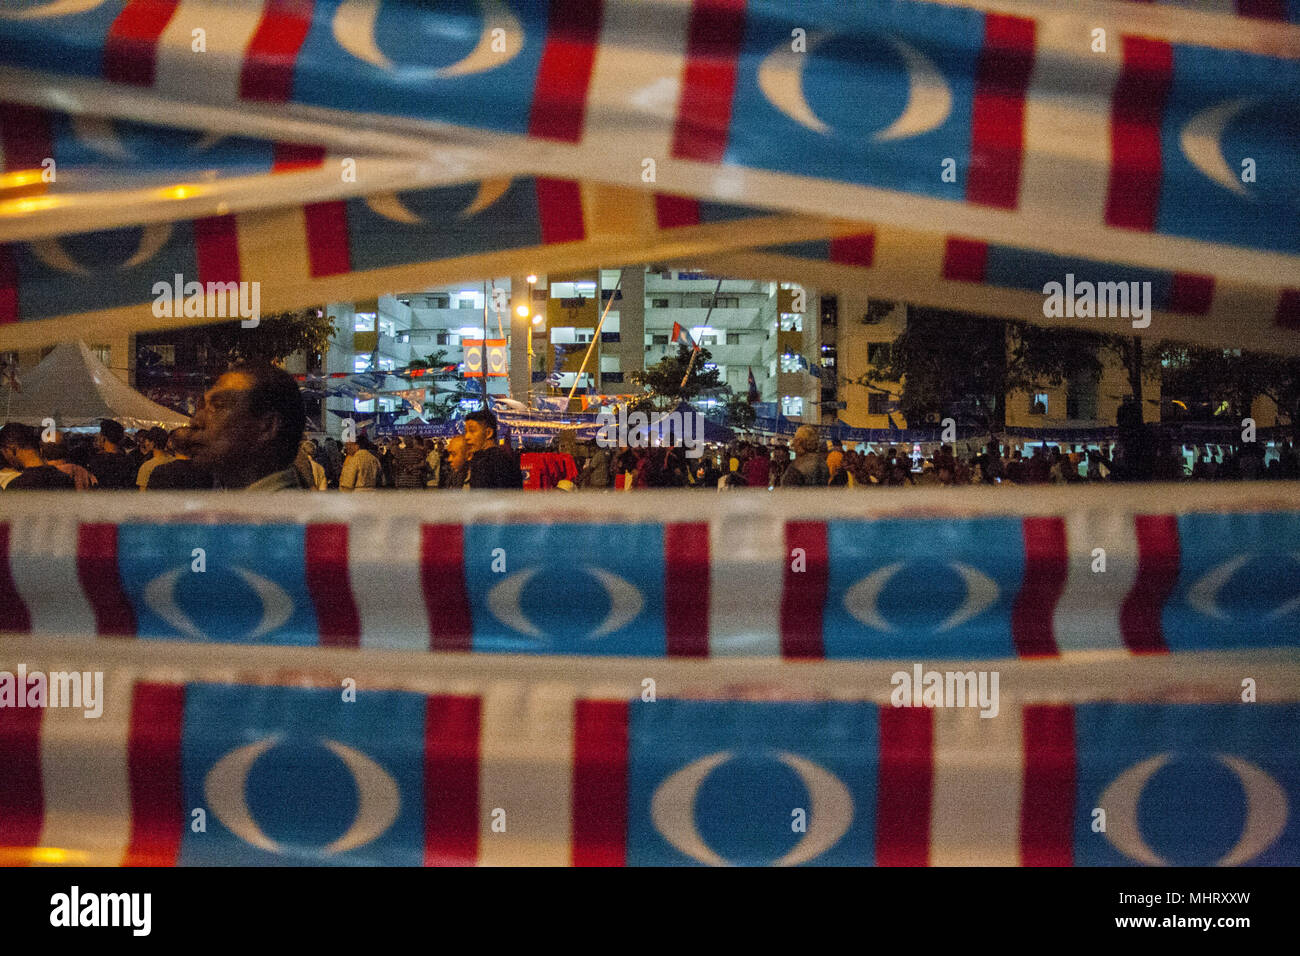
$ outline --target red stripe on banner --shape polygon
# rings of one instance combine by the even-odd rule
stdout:
[[[438,651],[467,651],[471,650],[472,622],[464,565],[463,525],[455,524],[425,524],[421,530],[421,581],[430,624],[430,649]]]
[[[179,5],[179,0],[129,0],[112,24],[106,39],[101,70],[103,78],[111,82],[148,86],[154,83],[158,42]]]
[[[360,647],[360,621],[350,581],[348,526],[342,523],[313,523],[306,526],[306,582],[316,613],[320,646]]]
[[[286,102],[291,99],[295,61],[311,26],[314,0],[267,0],[261,20],[246,50],[241,72],[239,96],[245,99],[278,102]]]
[[[585,238],[585,225],[582,212],[581,187],[577,181],[554,179],[541,177],[535,180],[543,245],[575,241],[580,241]]]
[[[181,751],[185,693],[183,685],[139,682],[134,686],[128,741],[128,776],[131,804],[131,835],[123,866],[175,866],[178,860],[187,817],[183,799]]]
[[[603,0],[551,0],[545,45],[542,52],[529,120],[528,135],[535,137],[565,142],[578,142],[582,136],[587,97],[603,15]]]
[[[875,864],[879,866],[926,866],[929,861],[930,824],[933,795],[933,712],[931,708],[881,707],[880,712],[880,730],[875,849]]]
[[[304,214],[310,270],[312,277],[318,277],[342,274],[351,271],[350,244],[349,238],[346,205],[344,201],[329,201],[305,205]]]
[[[239,282],[241,278],[241,269],[238,249],[236,220],[233,214],[199,219],[193,222],[199,281],[205,284],[209,282]]]
[[[874,260],[875,232],[869,232],[830,239],[829,248],[829,260],[834,263],[862,267],[870,267]]]
[[[664,589],[666,650],[669,657],[707,657],[709,652],[708,609],[710,605],[710,552],[708,523],[703,522],[693,523],[668,523],[664,528],[665,574]]]
[[[1279,327],[1297,331],[1300,331],[1300,290],[1294,289],[1285,289],[1281,294],[1275,316],[1275,324]]]
[[[3,169],[8,172],[42,169],[43,160],[53,159],[53,146],[49,115],[45,110],[13,103],[5,103],[0,113],[0,143],[3,147]]]
[[[718,164],[723,159],[728,141],[737,71],[737,61],[744,35],[745,0],[694,0],[689,24],[686,63],[671,150],[671,156]]]
[[[1214,296],[1215,282],[1213,276],[1208,276],[1177,272],[1173,276],[1168,309],[1172,312],[1190,315],[1204,315],[1209,313]]]
[[[0,524],[0,632],[21,633],[29,633],[32,625],[30,613],[12,577],[10,550],[10,524]]]
[[[659,228],[672,228],[700,225],[700,205],[698,200],[692,197],[661,194],[655,194],[656,221]]]
[[[1076,751],[1074,713],[1070,706],[1025,706],[1023,713],[1024,766],[1020,818],[1020,864],[1024,866],[1073,866],[1073,830],[1076,794]]]
[[[1023,520],[1023,533],[1025,548],[1025,566],[1023,582],[1012,609],[1012,635],[1017,652],[1020,657],[1054,656],[1059,653],[1053,633],[1053,614],[1066,585],[1068,566],[1066,528],[1064,519],[1057,517],[1030,517]]]
[[[1168,651],[1162,629],[1162,609],[1177,581],[1180,559],[1180,547],[1176,517],[1169,515],[1139,515],[1134,518],[1138,550],[1138,567],[1133,587],[1121,605],[1120,614],[1121,633],[1126,646],[1137,653],[1156,653]]]
[[[978,283],[984,283],[989,246],[984,242],[953,237],[946,240],[942,275],[945,279]]]
[[[318,168],[324,164],[325,148],[321,146],[286,143],[275,143],[273,150],[272,173],[279,173]]]
[[[993,207],[1015,209],[1018,203],[1025,136],[1025,101],[1035,58],[1035,25],[1033,20],[989,13],[985,19],[985,38],[978,62],[972,111],[971,158],[965,195],[969,202]]]
[[[1111,164],[1106,210],[1106,224],[1147,232],[1155,229],[1162,173],[1161,123],[1172,76],[1172,48],[1170,44],[1146,38],[1123,36],[1123,66],[1113,94],[1111,117]]]
[[[441,695],[428,697],[426,713],[425,746],[425,847],[424,862],[426,866],[456,866],[473,865],[477,862],[479,838],[479,780],[481,705],[478,697]]]
[[[1287,13],[1284,0],[1237,0],[1236,6],[1238,15],[1250,18],[1279,21],[1287,21]]]
[[[96,633],[102,636],[134,636],[136,632],[135,614],[121,586],[118,565],[117,538],[117,525],[109,523],[84,523],[79,526],[77,563],[79,582],[96,618]]]
[[[0,805],[0,865],[22,865],[30,861],[29,855],[20,851],[38,846],[43,828],[44,808],[40,736],[43,707],[0,707]],[[25,688],[17,688],[17,692],[25,694]]]
[[[574,753],[572,788],[572,866],[626,866],[626,849],[628,809],[627,770],[628,758],[628,704],[623,701],[578,700],[575,704]]]
[[[828,582],[828,532],[825,522],[804,522],[792,521],[785,524],[785,553],[782,558],[785,565],[780,617],[782,655],[788,658],[824,658],[822,625]],[[795,549],[803,549],[801,554],[795,555]]]
[[[19,277],[13,250],[15,244],[0,244],[0,325],[14,323],[19,320]]]

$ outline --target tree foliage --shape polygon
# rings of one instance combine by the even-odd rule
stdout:
[[[210,365],[225,366],[241,361],[261,361],[278,364],[296,352],[303,351],[309,355],[325,352],[336,330],[322,308],[311,308],[261,317],[257,326],[244,329],[239,321],[202,326],[188,331],[206,345]]]
[[[726,406],[727,422],[730,427],[737,430],[746,430],[752,428],[756,420],[756,411],[745,395],[733,395],[728,396]]]
[[[692,350],[683,343],[679,343],[677,353],[669,355],[651,367],[630,373],[633,383],[647,389],[647,394],[632,404],[635,410],[671,411],[684,402],[688,402],[705,391],[723,388],[717,369],[704,367],[712,362],[709,350],[701,347],[691,363]],[[691,373],[682,386],[689,365]]]

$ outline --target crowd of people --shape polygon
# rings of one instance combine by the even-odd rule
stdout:
[[[177,429],[143,428],[130,435],[118,421],[104,419],[95,434],[62,434],[42,443],[36,428],[13,422],[0,427],[0,489],[139,490],[217,489],[370,491],[384,488],[405,489],[522,488],[524,481],[518,454],[500,440],[498,421],[488,409],[466,415],[464,433],[447,440],[404,437],[375,443],[362,434],[345,443],[328,436],[318,441],[304,437],[305,415],[296,381],[277,367],[249,365],[226,372],[208,392],[190,424]],[[841,487],[1009,484],[1055,484],[1120,480],[1210,480],[1300,477],[1300,462],[1290,442],[1266,463],[1262,445],[1252,442],[1213,456],[1206,450],[1188,473],[1180,446],[1146,439],[1071,450],[1042,443],[1007,452],[994,440],[977,453],[960,456],[946,443],[923,459],[897,447],[864,451],[823,440],[814,427],[799,427],[789,444],[740,441],[692,459],[682,447],[608,449],[592,444],[574,450],[583,462],[575,487],[596,489]],[[575,484],[564,480],[558,486],[569,491]]]

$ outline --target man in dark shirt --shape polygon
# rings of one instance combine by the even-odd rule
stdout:
[[[177,439],[181,429],[177,428],[170,433],[167,447],[173,459],[156,467],[150,475],[147,487],[151,490],[212,490],[214,482],[211,472],[198,466],[187,456],[180,453]]]
[[[100,423],[100,431],[96,439],[97,452],[90,459],[87,465],[89,471],[95,475],[100,489],[134,489],[139,466],[134,466],[121,447],[125,437],[125,432],[122,424],[110,419],[103,419]]]
[[[470,453],[469,470],[469,488],[504,488],[521,489],[524,484],[518,458],[511,449],[497,444],[498,420],[489,410],[483,409],[465,416],[465,436],[466,446]]]
[[[6,490],[39,489],[56,489],[75,490],[74,479],[54,466],[46,464],[40,455],[38,435],[34,428],[19,423],[11,422],[0,428],[0,456],[7,466],[19,470],[20,474],[7,484]]]

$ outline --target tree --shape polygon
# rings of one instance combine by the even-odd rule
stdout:
[[[752,428],[756,420],[756,412],[752,404],[748,401],[746,396],[732,394],[727,398],[726,411],[728,425],[732,428],[738,430],[746,430]]]
[[[244,328],[239,321],[202,326],[188,331],[206,346],[210,366],[224,367],[239,361],[260,361],[279,364],[296,352],[303,351],[310,355],[325,352],[335,332],[332,322],[321,308],[310,308],[262,317],[256,327]]]
[[[648,393],[631,404],[631,410],[665,412],[674,410],[683,402],[688,402],[702,392],[723,387],[716,368],[706,368],[711,362],[711,353],[701,346],[692,363],[692,350],[683,343],[679,343],[677,354],[668,356],[649,368],[631,373],[631,378],[634,383],[648,389]],[[688,366],[691,372],[687,378]]]

